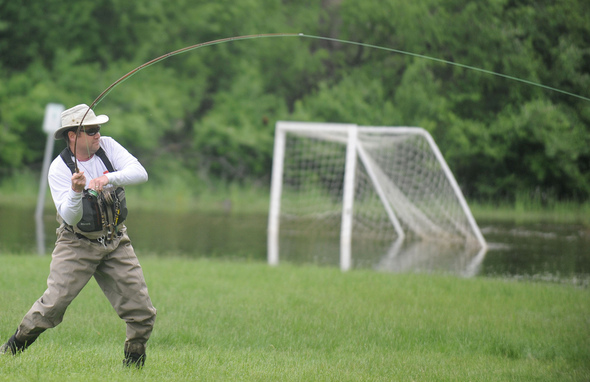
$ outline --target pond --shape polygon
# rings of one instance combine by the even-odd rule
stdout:
[[[388,243],[384,251],[374,254],[364,253],[362,243],[359,248],[353,248],[353,267],[374,269],[384,272],[444,272],[472,276],[506,277],[563,282],[588,285],[590,278],[590,228],[574,224],[553,224],[547,223],[517,224],[513,222],[477,221],[488,244],[486,253],[475,249],[446,247],[436,243],[413,242],[405,243]],[[131,211],[127,222],[128,230],[138,255],[182,256],[242,259],[265,262],[267,254],[267,215],[250,215],[186,213],[168,214],[138,211]],[[37,253],[35,229],[34,208],[23,208],[8,206],[0,206],[0,252]],[[298,251],[290,251],[288,255],[281,254],[280,261],[298,264],[309,263],[328,266],[338,266],[337,244],[334,240],[312,244],[299,239],[298,246],[305,249]],[[52,250],[57,225],[54,212],[48,208],[44,214],[45,251],[49,254]],[[291,249],[294,243],[288,238],[281,238],[281,245]]]

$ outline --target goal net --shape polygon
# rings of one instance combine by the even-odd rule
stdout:
[[[386,258],[404,241],[434,242],[438,246],[460,245],[486,248],[485,241],[451,172],[430,134],[422,128],[394,127],[368,127],[353,125],[318,123],[278,122],[276,126],[268,233],[268,260],[270,264],[278,264],[279,254],[283,259],[292,256],[317,263],[339,263],[343,271],[355,266],[378,263],[380,259]]]

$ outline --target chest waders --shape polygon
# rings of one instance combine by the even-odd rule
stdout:
[[[94,233],[94,236],[99,233],[95,240],[104,245],[111,241],[117,233],[117,226],[125,221],[128,212],[126,205],[125,192],[123,187],[119,187],[114,190],[99,192],[85,189],[82,200],[83,214],[82,218],[73,231],[80,231],[83,233],[75,232],[75,233],[88,239],[92,240],[92,237],[86,237],[87,233]],[[69,148],[66,147],[59,155],[74,175],[75,170],[75,164],[71,158],[72,154]],[[116,172],[102,147],[95,154],[104,164],[109,172]],[[106,229],[106,235],[103,233]]]

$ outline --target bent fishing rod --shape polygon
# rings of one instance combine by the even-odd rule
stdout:
[[[272,34],[262,34],[237,36],[214,40],[189,46],[170,52],[144,63],[126,74],[114,82],[103,91],[91,104],[85,114],[84,114],[76,131],[76,136],[74,146],[74,152],[76,152],[78,136],[79,133],[83,127],[83,122],[89,111],[95,107],[114,87],[143,69],[168,58],[177,55],[206,46],[221,44],[232,41],[261,38],[280,37],[288,37],[299,36],[302,34],[288,33],[280,33]],[[74,155],[75,163],[75,173],[79,172],[76,155]]]
[[[538,87],[548,90],[558,92],[590,102],[590,98],[539,83],[516,77],[480,68],[434,57],[382,46],[327,37],[310,35],[299,33],[268,33],[262,34],[236,36],[214,40],[185,47],[165,54],[144,63],[126,74],[114,82],[103,91],[91,104],[81,120],[76,132],[76,136],[74,146],[74,154],[76,151],[78,135],[83,127],[83,122],[89,111],[92,109],[119,84],[145,68],[164,60],[170,57],[191,51],[200,48],[234,41],[264,38],[289,37],[299,37],[315,39],[365,47],[373,49],[377,49],[433,61],[462,68],[500,77]],[[76,155],[74,155],[75,165],[75,173],[79,172]]]

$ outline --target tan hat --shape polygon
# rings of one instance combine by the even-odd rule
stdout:
[[[85,104],[80,104],[64,111],[61,114],[61,127],[54,134],[54,138],[57,140],[62,139],[64,132],[74,127],[78,127],[82,121],[85,126],[101,125],[109,121],[109,117],[106,115],[102,115],[96,116],[92,109],[89,110],[89,106]],[[85,113],[86,117],[84,118]]]

